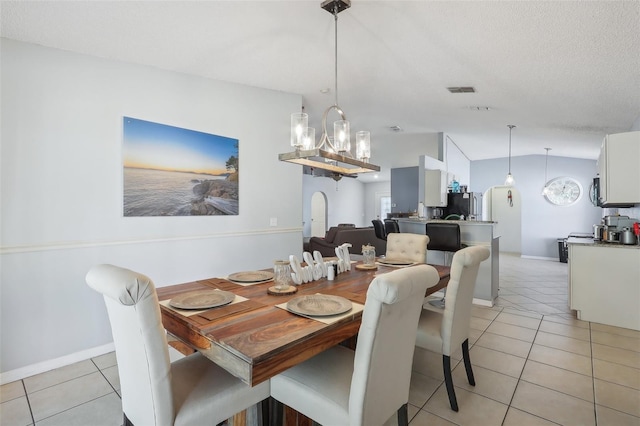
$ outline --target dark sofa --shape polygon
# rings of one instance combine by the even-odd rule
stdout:
[[[312,253],[316,250],[320,252],[323,257],[330,257],[335,256],[335,248],[344,243],[351,243],[352,247],[348,250],[353,254],[361,254],[363,245],[370,244],[374,246],[376,250],[376,255],[383,255],[386,251],[386,241],[377,238],[373,227],[360,228],[339,226],[340,227],[331,227],[326,233],[325,238],[315,237],[311,237],[306,250]]]

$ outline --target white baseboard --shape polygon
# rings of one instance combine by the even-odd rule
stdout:
[[[483,299],[473,298],[473,299],[472,303],[476,305],[489,307],[493,307],[493,303],[492,301]],[[434,296],[432,297],[440,298],[444,297],[444,293],[442,291],[438,291],[428,296]]]
[[[74,353],[61,357],[30,365],[13,370],[0,373],[0,385],[8,383],[58,368],[108,353],[115,350],[114,342],[108,344]]]
[[[559,262],[559,259],[555,257],[549,257],[535,256],[525,255],[521,255],[521,258],[531,259],[544,260],[554,261]]]
[[[489,307],[493,307],[493,302],[489,300],[481,299],[474,298],[472,303],[475,305],[477,305]]]

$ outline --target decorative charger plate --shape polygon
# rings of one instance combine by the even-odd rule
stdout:
[[[198,290],[178,295],[169,301],[170,306],[181,309],[206,309],[225,305],[230,303],[235,299],[235,295],[230,292],[219,290]]]
[[[352,302],[343,297],[331,295],[324,295],[318,294],[316,295],[309,295],[301,296],[291,299],[287,304],[287,309],[294,313],[309,316],[328,316],[341,314],[347,312],[352,309]]]
[[[388,265],[397,266],[406,266],[413,265],[415,262],[405,260],[395,259],[391,259],[381,258],[383,259],[378,259],[377,262]]]
[[[231,281],[245,283],[255,283],[268,281],[274,279],[274,273],[270,271],[249,271],[245,272],[240,272],[231,274],[227,277]]]

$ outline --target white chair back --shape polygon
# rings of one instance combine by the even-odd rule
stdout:
[[[92,267],[86,277],[87,285],[103,295],[111,324],[116,352],[121,388],[123,412],[134,425],[173,425],[175,415],[171,385],[170,361],[166,337],[161,320],[161,315],[154,285],[151,279],[138,273],[111,265],[104,264]]]
[[[426,265],[419,265],[412,267],[398,270],[376,277],[369,286],[357,343],[349,400],[350,425],[366,425],[377,424],[391,415],[408,401],[412,362],[418,321],[427,287],[436,285],[440,276],[434,267]]]
[[[387,242],[386,257],[390,259],[399,260],[405,260],[418,263],[426,263],[427,250],[427,246],[429,242],[429,237],[425,235],[409,233],[391,233],[387,235]]]
[[[489,257],[490,253],[488,248],[481,246],[471,246],[458,251],[453,256],[450,274],[450,279],[446,289],[445,304],[441,327],[441,332],[443,344],[443,355],[450,356],[468,337],[468,332],[470,323],[472,303],[476,280],[480,263]]]

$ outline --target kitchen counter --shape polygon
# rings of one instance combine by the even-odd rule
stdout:
[[[490,258],[480,264],[474,292],[474,303],[486,306],[493,306],[493,301],[498,297],[499,275],[499,235],[494,235],[496,222],[486,221],[452,220],[444,220],[421,218],[396,218],[401,232],[420,234],[426,234],[426,223],[454,223],[460,225],[460,235],[462,244],[469,246],[481,245],[487,247],[490,251]],[[450,264],[452,257],[450,253],[432,250],[428,250],[427,259],[429,263],[446,265]]]
[[[409,217],[411,218],[393,218],[399,222],[403,221],[419,223],[424,223],[424,224],[433,222],[438,223],[453,223],[473,225],[488,225],[498,223],[493,221],[486,221],[464,220],[451,220],[437,219],[419,218],[415,218]]]
[[[626,245],[624,244],[607,242],[599,240],[595,240],[591,238],[575,238],[569,237],[567,240],[567,244],[574,244],[594,246],[601,247],[621,249],[633,249],[640,250],[640,245],[636,244],[632,245]]]
[[[640,245],[625,245],[592,240],[592,239],[577,238],[568,240],[569,286],[569,307],[576,311],[578,319],[636,330],[640,330]]]

